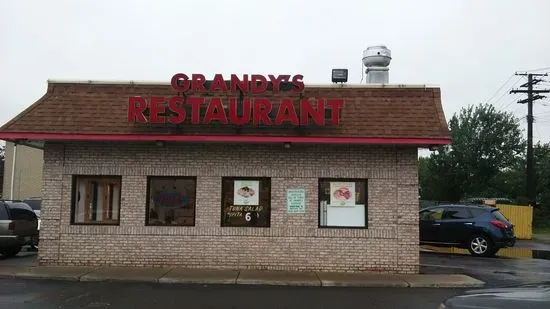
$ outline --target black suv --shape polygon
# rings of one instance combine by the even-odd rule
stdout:
[[[425,208],[420,211],[420,244],[437,246],[467,248],[472,255],[477,256],[494,256],[500,248],[514,246],[516,239],[514,233],[513,226],[501,212],[497,208],[483,205],[438,205],[440,206]]]
[[[0,200],[0,254],[8,257],[15,256],[23,248],[21,247],[32,243],[32,238],[38,235],[38,219],[34,211],[28,204],[17,201],[10,201]]]

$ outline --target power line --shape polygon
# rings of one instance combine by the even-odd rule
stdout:
[[[515,115],[520,112],[523,108],[521,105],[519,105],[511,112]]]
[[[515,81],[509,89],[508,91],[504,92],[499,98],[493,105],[498,108],[499,103],[508,93],[509,95],[509,90],[511,90],[520,82],[522,81],[522,78],[520,77]],[[505,109],[504,107],[503,109]]]
[[[516,103],[517,101],[521,96],[518,94],[514,94],[511,100],[510,100],[500,109],[505,110],[511,106],[511,105]]]
[[[492,99],[494,99],[499,92],[516,76],[515,74],[511,74],[508,79],[495,91],[495,93],[483,102],[487,103],[490,103]]]
[[[550,71],[550,67],[543,67],[541,68],[529,70],[524,70],[524,72],[531,72],[546,71]]]

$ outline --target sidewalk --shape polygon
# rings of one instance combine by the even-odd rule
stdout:
[[[533,234],[533,240],[536,241],[547,244],[550,244],[550,234]]]
[[[106,267],[93,268],[87,267],[16,266],[0,266],[0,277],[32,279],[46,279],[80,281],[114,281],[171,284],[226,284],[265,285],[343,287],[430,287],[453,288],[470,288],[483,287],[485,283],[465,275],[453,274],[417,274],[411,275],[368,273],[354,273],[294,272],[272,271],[248,271],[216,270],[165,268],[140,268]]]

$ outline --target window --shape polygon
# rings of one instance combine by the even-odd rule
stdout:
[[[349,179],[319,179],[319,227],[359,227],[363,228],[367,227],[368,215],[367,180]]]
[[[10,219],[8,213],[6,209],[7,205],[0,201],[0,220],[8,220]]]
[[[453,207],[451,208],[447,208],[444,213],[443,219],[446,220],[464,219],[468,219],[472,218],[471,214],[468,209],[461,207]]]
[[[235,226],[258,227],[270,227],[271,183],[270,178],[245,178],[223,177],[222,184],[221,226]]]
[[[98,224],[115,225],[119,224],[121,192],[121,176],[73,176],[73,183],[72,224]]]
[[[476,218],[487,213],[488,212],[483,209],[475,208],[470,208],[470,212],[472,213],[472,217],[475,218]]]
[[[22,203],[12,203],[8,205],[12,221],[13,220],[24,220],[28,221],[37,220],[37,217],[31,207],[26,204]]]
[[[443,209],[441,208],[437,208],[433,209],[427,210],[421,212],[421,220],[431,221],[436,220],[441,220],[443,216]]]
[[[179,226],[195,226],[196,185],[196,177],[148,177],[147,210],[146,225]]]

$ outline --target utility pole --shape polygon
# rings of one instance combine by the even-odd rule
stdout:
[[[542,81],[542,79],[532,78],[535,76],[546,76],[549,74],[519,73],[514,74],[528,77],[528,82],[520,86],[524,88],[527,87],[527,90],[518,90],[520,89],[511,90],[510,93],[527,93],[527,99],[519,100],[518,103],[523,104],[528,103],[527,125],[528,123],[527,132],[527,162],[526,193],[529,200],[529,204],[532,206],[536,206],[536,188],[534,168],[533,143],[533,124],[534,120],[533,113],[533,102],[546,97],[538,94],[541,93],[550,93],[550,89],[541,90],[533,89],[534,85]]]

